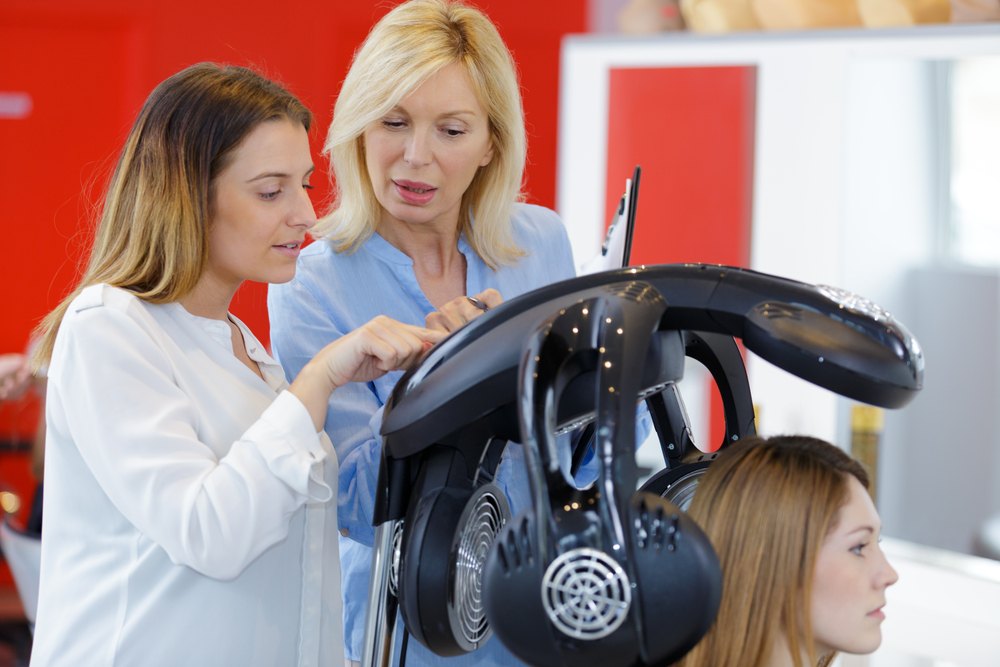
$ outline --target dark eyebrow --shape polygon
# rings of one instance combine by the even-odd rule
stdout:
[[[291,178],[291,175],[283,172],[265,172],[247,180],[247,183],[251,183],[260,180],[268,178],[279,178],[286,179]],[[315,170],[315,166],[313,165],[306,171],[305,176],[310,176]]]

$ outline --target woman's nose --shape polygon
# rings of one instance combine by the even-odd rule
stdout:
[[[430,162],[430,153],[429,142],[418,132],[414,132],[407,138],[403,158],[408,165],[415,167],[426,165]]]
[[[301,190],[301,196],[296,198],[289,222],[290,226],[300,227],[306,230],[310,229],[317,224],[317,219],[313,205],[307,189],[303,187]]]
[[[879,548],[879,552],[881,559],[881,566],[879,572],[879,581],[880,585],[886,588],[895,584],[899,579],[898,573],[889,562],[884,552]]]

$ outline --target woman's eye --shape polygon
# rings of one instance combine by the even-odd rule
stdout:
[[[389,129],[402,129],[405,125],[404,121],[395,119],[383,119],[381,124],[385,127]]]
[[[261,199],[268,201],[275,199],[279,195],[281,191],[279,188],[278,190],[268,191],[260,193]]]
[[[307,190],[312,190],[316,187],[309,183],[304,183],[302,187]]]
[[[854,546],[849,550],[857,556],[863,556],[863,552],[868,543],[862,543]]]
[[[457,137],[466,134],[464,130],[456,128],[444,128],[443,131],[447,136],[452,137]]]

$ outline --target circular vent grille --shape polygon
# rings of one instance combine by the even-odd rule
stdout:
[[[453,592],[449,607],[451,625],[456,638],[467,643],[466,650],[474,650],[492,634],[486,618],[482,594],[482,571],[491,546],[509,514],[506,503],[499,495],[499,491],[482,487],[468,503],[458,524],[460,532],[456,535],[453,584]]]
[[[402,538],[404,522],[402,519],[396,522],[392,538],[389,580],[389,592],[394,596],[398,597],[398,586],[400,565],[402,557]]]
[[[563,633],[576,639],[595,640],[608,636],[620,626],[627,617],[631,602],[630,584],[627,575],[617,562],[601,551],[589,548],[578,548],[560,555],[547,568],[542,581],[543,604],[550,620]]]

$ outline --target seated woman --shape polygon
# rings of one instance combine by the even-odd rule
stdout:
[[[769,667],[829,665],[837,651],[860,654],[873,652],[880,644],[886,589],[899,578],[879,546],[880,520],[867,490],[868,475],[860,464],[837,447],[806,435],[768,438],[750,438],[722,453],[705,474],[696,492],[688,513],[703,527],[718,552],[723,572],[723,598],[716,622],[704,639],[679,664],[685,667]]]

